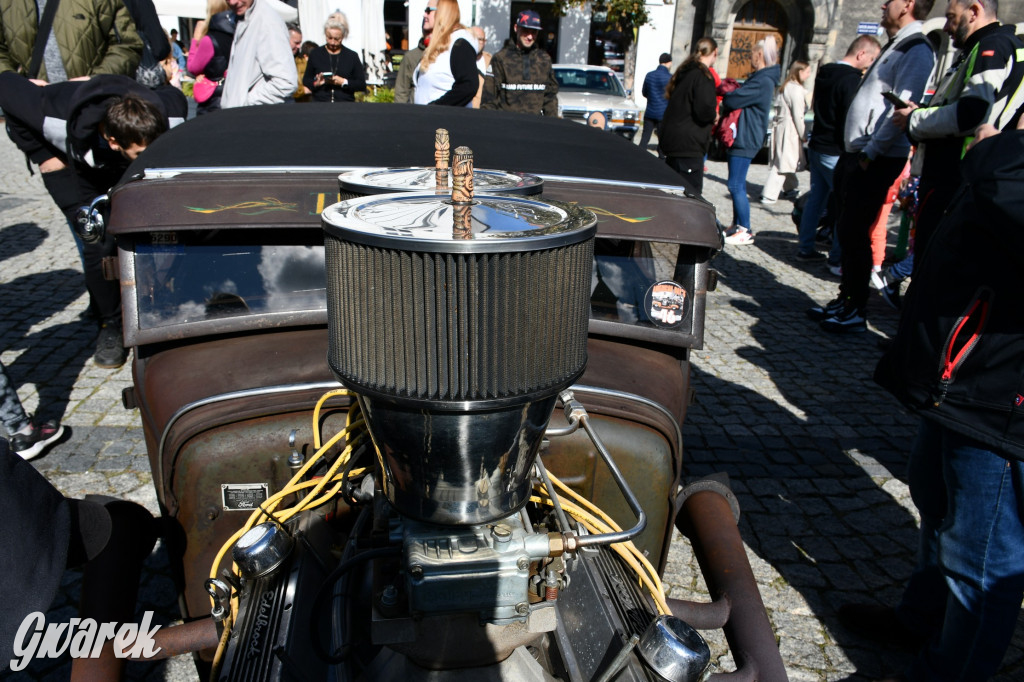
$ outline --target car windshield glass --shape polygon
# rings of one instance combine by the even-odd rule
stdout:
[[[616,76],[611,71],[564,68],[556,68],[555,73],[560,91],[571,92],[585,92],[603,94],[621,97],[626,96]]]
[[[181,243],[139,244],[135,253],[139,322],[142,329],[189,323],[209,319],[280,312],[322,310],[326,308],[326,281],[323,246],[269,245],[236,245]]]
[[[135,245],[136,290],[139,328],[150,329],[186,325],[206,320],[327,310],[324,246],[320,245],[265,245],[215,243],[180,233],[153,233],[155,243]],[[690,295],[693,287],[692,264],[684,267],[677,244],[599,238],[596,243],[591,296],[591,318],[633,325],[671,329],[688,333],[692,315]]]

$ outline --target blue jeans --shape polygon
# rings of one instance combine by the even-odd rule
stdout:
[[[892,276],[901,280],[911,276],[914,262],[914,255],[913,251],[902,260],[894,264],[889,268],[889,272]]]
[[[833,188],[833,174],[839,155],[826,155],[809,148],[807,152],[807,158],[810,175],[810,188],[798,230],[799,239],[798,250],[804,253],[809,253],[815,250],[815,239],[819,222],[826,209],[828,200]]]
[[[729,153],[728,158],[728,176],[727,187],[732,198],[733,210],[733,224],[745,227],[753,234],[750,222],[750,208],[749,199],[747,195],[746,180],[748,172],[752,159]]]
[[[29,424],[29,419],[24,411],[22,404],[4,366],[0,362],[0,422],[5,428],[9,437]]]
[[[906,624],[931,638],[906,672],[911,681],[984,680],[996,673],[1013,635],[1024,591],[1024,462],[1004,459],[982,443],[923,418],[908,468],[911,494],[922,518],[918,565],[908,584],[897,612]]]

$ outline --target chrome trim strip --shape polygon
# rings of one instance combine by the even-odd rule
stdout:
[[[628,400],[639,402],[655,409],[663,413],[670,421],[674,428],[677,442],[681,449],[683,441],[681,429],[674,415],[664,406],[654,401],[639,395],[627,392],[579,384],[574,384],[568,390],[575,392],[578,391],[602,394]]]
[[[300,174],[323,173],[339,173],[368,168],[367,166],[304,166],[300,167],[290,166],[236,167],[219,167],[145,168],[142,179],[155,179],[172,178],[182,174],[201,173],[217,174],[236,173],[293,173]],[[657,189],[682,192],[686,189],[680,185],[669,185],[621,180],[598,179],[586,177],[551,175],[532,173],[545,180],[572,183],[589,183],[625,187]]]

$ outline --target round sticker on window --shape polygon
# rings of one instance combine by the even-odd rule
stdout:
[[[681,285],[673,281],[662,281],[656,283],[649,288],[645,296],[644,303],[648,316],[652,323],[659,327],[668,328],[674,328],[679,326],[685,317],[687,292]]]
[[[601,112],[592,112],[587,119],[587,123],[590,127],[594,127],[603,129],[606,127],[607,121],[606,116]]]

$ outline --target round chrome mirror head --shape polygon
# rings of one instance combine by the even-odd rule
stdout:
[[[650,624],[638,643],[637,651],[643,661],[650,669],[669,682],[701,682],[707,678],[710,665],[710,649],[701,635],[692,627],[680,619],[670,615],[660,615]]]

